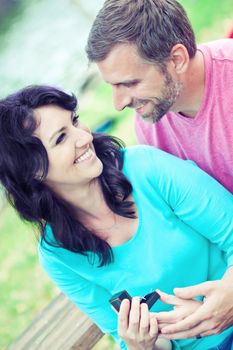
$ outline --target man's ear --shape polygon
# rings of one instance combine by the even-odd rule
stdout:
[[[171,50],[170,56],[170,60],[177,74],[182,74],[186,72],[188,68],[190,60],[190,58],[187,50],[185,46],[181,44],[175,44]]]

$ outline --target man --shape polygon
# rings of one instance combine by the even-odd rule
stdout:
[[[112,86],[115,107],[118,111],[131,106],[136,112],[136,130],[140,142],[153,145],[184,159],[192,159],[233,193],[233,130],[232,126],[233,110],[233,40],[227,39],[205,44],[197,48],[193,31],[186,14],[181,5],[176,0],[107,0],[94,21],[88,40],[87,51],[89,61],[96,62],[104,80]],[[204,336],[220,332],[233,324],[233,268],[229,267],[222,280],[176,290],[176,296],[186,299],[201,295],[205,297],[203,304],[198,311],[178,322],[175,313],[173,317],[164,315],[158,321],[172,324],[161,329],[171,333],[166,337],[173,339],[185,337]]]

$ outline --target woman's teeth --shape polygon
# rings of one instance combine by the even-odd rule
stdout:
[[[93,154],[93,151],[89,148],[84,154],[76,159],[74,163],[76,164],[86,160],[90,158]]]

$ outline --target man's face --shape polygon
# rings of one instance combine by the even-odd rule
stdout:
[[[139,56],[135,45],[129,44],[120,44],[115,46],[105,60],[96,63],[104,80],[112,86],[114,104],[116,109],[120,111],[127,107],[133,108],[145,121],[154,123],[160,120],[164,114],[173,109],[182,88],[182,84],[178,80],[174,80],[172,76],[167,69],[162,71],[157,65],[146,62]]]

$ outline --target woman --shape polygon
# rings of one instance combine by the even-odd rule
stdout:
[[[155,314],[148,312],[147,304],[140,304],[139,297],[149,293],[158,288],[172,294],[174,287],[195,284],[211,279],[220,279],[228,266],[232,265],[233,225],[232,218],[233,196],[214,180],[189,161],[183,161],[152,147],[140,146],[124,149],[116,139],[108,136],[93,134],[80,122],[76,113],[77,99],[55,88],[43,86],[32,86],[15,93],[0,102],[0,179],[11,202],[23,218],[39,224],[41,235],[39,253],[41,262],[50,277],[69,298],[95,321],[104,332],[112,334],[119,342],[122,349],[136,350],[189,349],[203,350],[215,347],[232,335],[232,328],[220,334],[199,339],[186,339],[170,342],[158,336],[158,328]],[[131,304],[126,300],[122,302],[118,317],[113,311],[108,301],[113,294],[125,289],[134,297]],[[198,301],[191,301],[181,306],[186,313],[200,306]],[[170,310],[170,306],[158,301],[151,310],[156,312]]]

